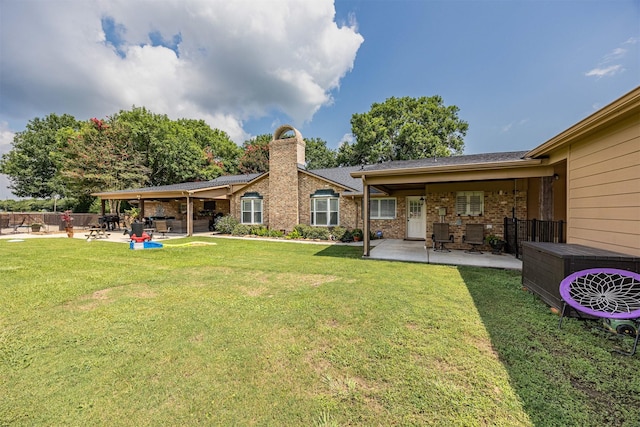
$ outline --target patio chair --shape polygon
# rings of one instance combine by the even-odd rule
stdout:
[[[170,232],[171,228],[168,224],[166,220],[156,220],[155,223],[156,232],[162,234],[162,238],[167,238],[166,233]]]
[[[484,224],[467,224],[466,227],[465,235],[463,235],[463,242],[471,245],[472,247],[466,252],[477,252],[481,254],[483,253],[477,247],[484,245]]]
[[[437,250],[450,252],[450,250],[444,246],[445,244],[454,242],[454,238],[452,234],[449,233],[449,223],[433,223],[433,229],[432,240],[434,244],[434,249],[436,252]]]
[[[18,233],[18,229],[25,226],[26,218],[23,217],[21,222],[19,223],[15,223],[11,225],[8,226],[12,228],[13,228],[13,233]]]
[[[598,268],[574,272],[562,280],[559,289],[563,305],[559,323],[560,329],[568,306],[572,307],[577,313],[579,317],[581,313],[594,317],[615,320],[629,320],[636,326],[625,331],[632,330],[635,335],[633,346],[631,352],[625,352],[619,349],[614,350],[619,353],[630,356],[634,354],[637,348],[640,337],[640,274],[625,270],[606,268]]]

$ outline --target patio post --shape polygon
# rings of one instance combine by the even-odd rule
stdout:
[[[190,194],[187,194],[186,200],[187,208],[186,218],[187,234],[188,236],[192,236],[193,232],[192,210],[192,202],[190,198]]]
[[[370,212],[369,208],[370,192],[370,186],[366,183],[364,175],[362,178],[363,184],[363,256],[368,257],[370,254]]]

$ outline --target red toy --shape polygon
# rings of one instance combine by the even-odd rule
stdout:
[[[133,234],[130,236],[131,240],[132,241],[136,243],[140,243],[148,241],[151,241],[151,236],[149,236],[145,231],[144,233],[143,231],[142,236],[139,237],[134,234]]]

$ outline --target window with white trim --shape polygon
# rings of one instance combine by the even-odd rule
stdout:
[[[311,225],[318,226],[335,226],[339,225],[339,195],[331,190],[317,190],[311,197]]]
[[[462,192],[457,192],[456,197],[456,214],[460,216],[480,216],[484,214],[484,191],[464,191]]]
[[[241,220],[243,224],[262,224],[263,201],[262,196],[257,193],[245,193],[241,198]]]
[[[396,219],[396,198],[375,198],[370,200],[370,219]]]

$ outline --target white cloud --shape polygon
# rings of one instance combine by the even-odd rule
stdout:
[[[9,129],[8,123],[4,121],[0,121],[0,156],[5,153],[10,151],[12,147],[11,145],[14,139],[15,133]]]
[[[620,62],[624,59],[628,52],[628,48],[617,47],[607,54],[601,59],[596,67],[585,73],[585,76],[590,77],[602,78],[603,77],[609,77],[625,71],[625,69],[623,65],[619,63],[608,65],[614,62]],[[630,38],[621,45],[632,45],[636,43],[637,39],[633,38]]]
[[[511,131],[514,126],[519,126],[517,127],[523,126],[529,122],[529,118],[525,118],[520,120],[516,122],[512,122],[508,124],[501,127],[501,133],[507,133]]]
[[[354,21],[338,26],[334,20],[335,11],[333,0],[283,0],[240,2],[224,0],[166,0],[162,2],[82,0],[58,1],[21,0],[2,3],[0,37],[3,59],[0,63],[0,90],[3,94],[0,106],[0,119],[13,122],[53,113],[69,113],[80,119],[105,116],[136,105],[173,117],[203,118],[211,125],[227,131],[236,142],[242,142],[247,135],[243,128],[243,122],[275,112],[285,113],[296,126],[310,120],[321,107],[332,103],[331,92],[339,87],[341,78],[352,69],[357,51],[363,41]],[[120,43],[115,47],[102,29],[102,21],[109,17],[119,29]],[[177,47],[154,45],[149,36],[154,31],[164,40],[178,40]]]
[[[601,68],[595,68],[585,73],[585,76],[590,77],[597,77],[599,78],[607,76],[612,76],[621,72],[625,69],[619,64],[615,64],[617,65],[612,65],[607,67]]]

